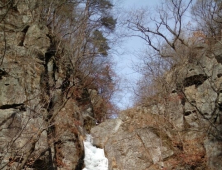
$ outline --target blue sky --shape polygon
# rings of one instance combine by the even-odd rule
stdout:
[[[135,84],[138,79],[139,79],[140,75],[133,68],[133,64],[139,61],[138,60],[136,56],[136,54],[145,48],[145,44],[143,40],[140,39],[135,37],[131,37],[124,40],[116,49],[119,52],[113,54],[114,60],[116,63],[116,72],[122,79],[120,86],[122,90],[121,92],[116,95],[116,97],[115,101],[117,104],[121,109],[125,109],[128,107],[132,106],[133,102],[133,89],[135,88]],[[113,0],[114,5],[116,10],[115,9],[116,14],[120,14],[122,11],[122,13],[126,10],[141,8],[146,8],[150,10],[154,10],[156,5],[161,3],[161,0],[154,0],[156,1],[150,0]]]

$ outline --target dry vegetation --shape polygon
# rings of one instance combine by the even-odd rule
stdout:
[[[76,169],[81,169],[82,163],[78,164],[78,158],[81,162],[83,151],[82,140],[81,136],[90,131],[90,128],[98,122],[104,121],[110,113],[116,111],[112,102],[112,96],[116,89],[117,77],[114,72],[112,63],[109,56],[111,47],[108,38],[115,30],[116,21],[112,15],[112,3],[107,0],[41,0],[37,1],[15,0],[0,0],[0,36],[1,40],[0,47],[0,80],[3,85],[0,93],[2,102],[7,101],[0,106],[0,112],[9,114],[1,117],[1,138],[0,157],[0,169],[4,169],[7,167],[18,169],[31,168],[56,169],[60,167],[70,168],[72,163]],[[69,149],[73,152],[73,158],[69,158],[66,143],[73,143]],[[16,101],[22,102],[17,105]],[[91,95],[94,91],[96,95]],[[65,159],[72,162],[63,161]]]
[[[138,83],[138,87],[135,91],[136,100],[135,101],[135,107],[141,106],[149,109],[142,115],[133,115],[138,111],[134,110],[129,110],[129,115],[136,121],[135,125],[143,127],[148,126],[154,126],[159,135],[166,134],[169,136],[168,141],[175,151],[175,155],[164,162],[172,169],[176,169],[180,166],[186,169],[205,169],[207,163],[206,151],[204,148],[203,140],[209,137],[221,141],[221,133],[218,122],[218,118],[221,112],[218,104],[222,86],[221,87],[220,74],[216,78],[212,78],[215,70],[221,62],[218,55],[221,48],[222,14],[221,1],[213,0],[191,0],[187,1],[181,0],[172,0],[168,1],[164,1],[162,5],[157,8],[154,14],[145,9],[143,11],[139,10],[134,12],[130,12],[132,19],[126,21],[128,29],[131,31],[131,36],[137,36],[143,39],[147,45],[147,49],[140,57],[143,66],[137,66],[137,70],[143,75],[141,79]],[[206,106],[200,102],[196,101],[197,97],[204,98],[208,96],[205,102],[209,105],[207,109],[202,109]],[[195,132],[200,137],[192,138],[191,134],[189,140],[186,136]],[[193,92],[200,87],[203,91],[203,93],[199,91],[197,95]],[[206,62],[212,63],[212,68],[208,70]],[[211,99],[211,94],[215,94],[215,99]],[[205,111],[211,107],[215,108],[210,111]],[[213,61],[214,56],[218,62]],[[140,120],[135,117],[140,117]],[[186,18],[190,16],[193,18]]]

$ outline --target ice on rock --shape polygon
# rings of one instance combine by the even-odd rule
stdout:
[[[84,142],[85,157],[84,160],[85,164],[85,168],[82,170],[108,170],[108,161],[106,157],[105,158],[104,150],[96,147],[92,145],[92,138],[89,134],[88,136],[87,134],[86,139]]]

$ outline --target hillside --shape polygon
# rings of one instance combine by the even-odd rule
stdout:
[[[132,101],[134,107],[121,111],[116,119],[110,119],[118,110],[111,99],[117,88],[118,77],[113,68],[110,53],[113,44],[118,42],[112,38],[117,22],[112,13],[113,4],[108,0],[0,0],[0,131],[0,170],[90,170],[95,167],[113,170],[206,170],[222,170],[222,34],[221,17],[222,5],[221,1],[209,0],[192,1],[174,0],[166,1],[153,15],[147,9],[130,11],[125,20],[121,20],[120,24],[125,32],[118,38],[136,36],[144,40],[147,47],[144,53],[143,63],[136,69],[141,70],[142,75]],[[190,23],[185,26],[183,20],[189,8],[197,26],[191,28]],[[89,133],[91,133],[93,139],[92,146]],[[99,157],[91,159],[91,155]],[[94,159],[101,163],[100,167]]]
[[[0,169],[11,169],[15,170],[28,169],[42,170],[53,169],[70,169],[81,170],[83,167],[84,150],[83,141],[85,136],[96,123],[102,121],[108,117],[107,108],[112,106],[110,99],[111,94],[114,89],[115,82],[111,80],[112,69],[107,56],[108,44],[100,29],[106,29],[107,33],[115,28],[115,22],[111,16],[106,15],[112,6],[108,1],[98,1],[101,3],[86,1],[84,7],[82,2],[62,0],[63,1],[31,0],[8,1],[0,0],[0,7],[0,119]],[[93,22],[90,17],[94,17]],[[99,19],[93,15],[99,16]],[[102,8],[106,8],[105,12]]]
[[[149,99],[146,104],[132,108],[122,112],[118,119],[107,121],[92,129],[91,132],[94,139],[94,145],[104,148],[109,162],[110,170],[133,170],[137,169],[144,170],[152,170],[165,169],[170,170],[174,169],[187,170],[219,170],[222,166],[222,161],[221,157],[222,151],[222,144],[221,135],[222,131],[221,100],[222,76],[221,78],[222,69],[221,58],[222,54],[221,47],[221,43],[215,46],[213,53],[204,47],[197,50],[200,55],[195,58],[191,61],[187,61],[181,65],[177,65],[165,74],[165,83],[170,91],[170,94],[160,94]]]

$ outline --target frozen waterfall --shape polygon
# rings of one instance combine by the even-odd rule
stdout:
[[[105,157],[104,150],[96,147],[92,145],[92,139],[91,135],[87,135],[86,138],[85,142],[84,140],[85,159],[84,157],[85,168],[82,170],[108,170],[108,159]]]

